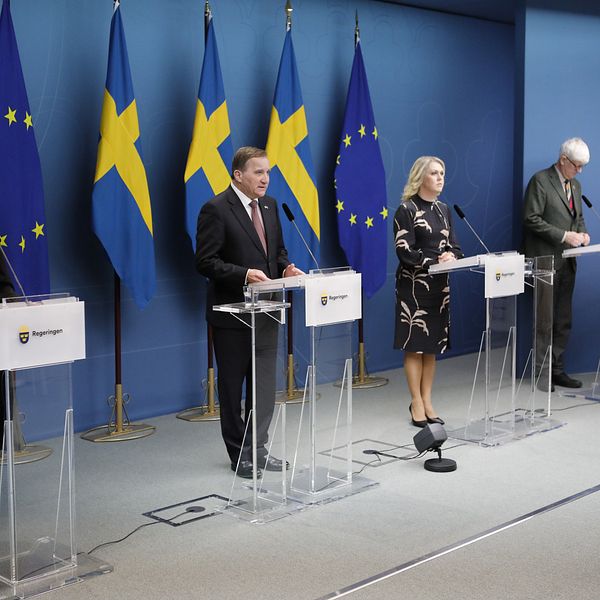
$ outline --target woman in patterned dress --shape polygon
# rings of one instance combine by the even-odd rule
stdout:
[[[447,274],[428,275],[428,269],[431,264],[453,261],[463,256],[454,233],[449,206],[437,200],[444,186],[445,165],[440,158],[429,156],[417,158],[411,169],[402,197],[402,202],[394,217],[394,230],[395,246],[399,264],[396,274],[396,314],[394,348],[405,350],[404,367],[411,398],[410,412],[412,425],[423,428],[429,423],[444,423],[432,406],[431,394],[435,370],[436,354],[443,354],[449,347],[449,283]]]

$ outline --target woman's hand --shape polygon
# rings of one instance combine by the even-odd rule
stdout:
[[[451,252],[447,251],[439,255],[438,260],[439,263],[451,262],[457,260],[455,255]]]

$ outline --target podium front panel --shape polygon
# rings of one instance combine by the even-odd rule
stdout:
[[[84,303],[72,297],[33,303],[23,301],[0,304],[0,369],[21,369],[72,361],[85,358]]]

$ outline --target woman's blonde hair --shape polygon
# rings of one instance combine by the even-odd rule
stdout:
[[[403,191],[402,200],[406,201],[417,193],[423,182],[425,175],[425,171],[431,162],[438,162],[445,171],[445,164],[440,158],[433,156],[422,156],[417,158],[410,170],[408,177],[408,179]]]

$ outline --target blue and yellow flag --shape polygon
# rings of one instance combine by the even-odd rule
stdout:
[[[184,176],[186,188],[186,229],[191,239],[194,252],[196,249],[196,231],[198,214],[203,203],[227,188],[231,180],[229,172],[232,163],[233,153],[227,107],[212,17],[210,19],[206,35],[206,44],[201,74],[193,134]]]
[[[271,178],[267,194],[276,198],[280,204],[285,203],[289,206],[295,218],[295,222],[318,261],[319,258],[320,222],[318,196],[309,144],[307,124],[291,35],[291,28],[286,34],[279,70],[270,122],[268,138],[266,149],[271,168]],[[304,246],[300,237],[291,222],[282,217],[282,225],[286,247],[291,261],[305,271],[317,267]]]
[[[128,286],[137,305],[143,309],[155,292],[156,282],[152,216],[150,198],[145,169],[142,160],[138,118],[126,44],[119,6],[117,1],[111,23],[108,68],[101,119],[96,172],[92,198],[93,208],[93,228],[109,256],[114,269],[122,281]]]
[[[362,273],[363,289],[369,299],[385,282],[387,270],[387,221],[388,215],[385,172],[378,141],[378,137],[361,50],[360,41],[356,46],[345,110],[343,130],[335,169],[336,203],[339,238],[349,263],[354,269]]]
[[[50,291],[44,198],[41,168],[36,142],[32,117],[28,101],[10,9],[10,0],[4,0],[0,20],[0,235],[0,243],[9,259],[27,295],[46,294]],[[20,288],[15,285],[18,295]]]

